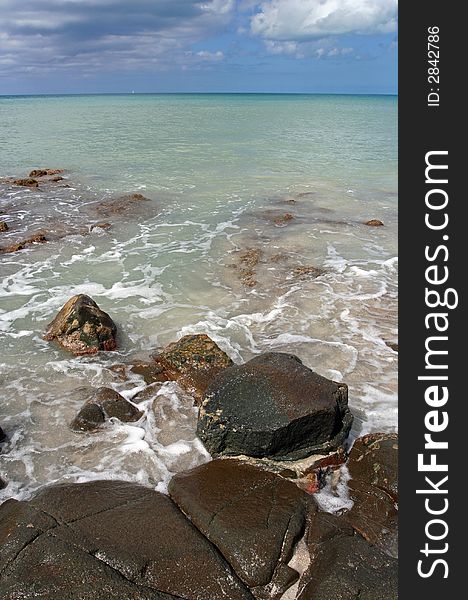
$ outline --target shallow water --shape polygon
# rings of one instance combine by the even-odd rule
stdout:
[[[0,98],[0,176],[25,176],[33,167],[65,167],[68,189],[60,184],[31,190],[0,184],[0,211],[11,230],[0,238],[1,246],[39,228],[53,233],[51,242],[0,257],[0,424],[10,437],[0,456],[0,475],[9,482],[0,497],[25,498],[44,483],[67,479],[77,481],[109,477],[139,481],[164,491],[172,474],[209,459],[194,433],[196,414],[191,401],[174,383],[159,389],[155,412],[151,397],[143,405],[145,416],[131,426],[112,421],[97,435],[75,434],[67,426],[81,405],[71,392],[82,385],[110,385],[130,399],[145,385],[139,377],[125,383],[105,367],[147,353],[188,333],[208,333],[237,363],[268,350],[293,352],[318,373],[350,385],[350,404],[356,417],[352,436],[372,431],[394,431],[397,424],[397,354],[386,344],[397,341],[397,258],[396,99],[392,97],[207,95],[195,96],[145,96]],[[45,327],[70,295],[87,292],[115,319],[120,329],[119,351],[77,359],[41,339]],[[100,202],[126,192],[140,192],[152,200],[114,218],[111,230],[90,229],[94,223],[108,219],[99,209]],[[245,287],[239,278],[239,260],[246,249],[260,249],[254,287]],[[319,267],[325,272],[316,279],[296,274],[297,267]],[[382,219],[386,227],[366,227],[362,222],[372,218]],[[283,227],[274,223],[274,216],[292,214]]]

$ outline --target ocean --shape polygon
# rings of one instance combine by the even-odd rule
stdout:
[[[0,177],[25,177],[34,167],[65,168],[64,181],[31,189],[0,183],[0,218],[10,229],[0,234],[0,247],[16,242],[32,232],[43,231],[50,242],[28,246],[24,251],[0,254],[0,425],[9,437],[0,454],[0,476],[8,482],[0,497],[24,499],[45,483],[111,478],[132,480],[165,491],[172,474],[207,461],[209,457],[195,433],[196,412],[192,400],[173,383],[166,384],[140,406],[146,414],[138,423],[109,422],[98,434],[75,434],[67,426],[82,405],[75,390],[83,386],[111,386],[130,400],[145,385],[138,375],[124,382],[110,366],[143,357],[188,333],[207,333],[238,363],[266,351],[292,352],[319,374],[349,384],[349,400],[355,419],[351,436],[397,429],[397,141],[397,97],[367,96],[202,94],[198,95],[136,95],[0,97]],[[91,295],[119,326],[119,351],[76,358],[41,338],[46,326],[69,297],[79,292]],[[113,198],[135,192],[149,198],[115,214],[108,207]],[[369,219],[381,219],[383,228],[364,225]],[[106,229],[92,226],[108,219],[113,227]]]

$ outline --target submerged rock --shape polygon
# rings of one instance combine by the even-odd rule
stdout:
[[[23,179],[16,179],[12,181],[14,185],[26,187],[37,188],[39,185],[36,179],[30,178],[25,178]]]
[[[29,502],[7,501],[0,508],[0,597],[27,600],[38,598],[77,600],[89,599],[100,600],[160,600],[174,598],[193,600],[253,600],[253,596],[233,572],[221,554],[194,526],[167,496],[147,488],[122,481],[95,481],[83,484],[63,484],[45,488]]]
[[[158,375],[157,381],[176,381],[188,392],[193,395],[196,401],[200,402],[208,386],[219,373],[234,363],[228,356],[211,338],[204,334],[186,335],[178,341],[170,344],[161,353],[156,353],[151,356],[157,367],[161,370]]]
[[[110,217],[113,215],[123,215],[131,213],[139,205],[143,203],[149,203],[152,201],[139,193],[133,193],[135,194],[130,194],[102,202],[96,207],[97,213],[105,217]]]
[[[29,177],[32,178],[39,178],[49,176],[53,176],[58,175],[64,171],[61,169],[51,169],[45,168],[47,169],[37,169],[33,170],[29,173]],[[64,178],[58,178],[60,179],[58,180],[62,179]]]
[[[4,254],[11,253],[23,250],[29,246],[36,244],[41,244],[47,242],[48,238],[42,233],[36,233],[25,239],[19,242],[17,242],[9,246],[0,248],[0,254]]]
[[[8,224],[4,221],[0,221],[0,232],[5,232],[9,230]]]
[[[256,597],[275,598],[268,592],[275,588],[279,596],[298,579],[298,573],[286,565],[292,557],[294,545],[304,531],[307,513],[316,509],[311,497],[300,490],[292,483],[268,471],[231,459],[224,459],[211,462],[184,473],[177,474],[170,483],[169,492],[172,498],[200,531],[216,546],[233,567],[239,578],[251,588],[255,588]]]
[[[69,426],[76,431],[95,431],[105,422],[106,418],[110,418],[114,417],[123,422],[133,422],[139,420],[143,413],[117,392],[110,388],[103,387],[91,391],[85,403],[75,418]]]
[[[375,227],[384,226],[384,223],[381,221],[377,219],[372,219],[364,223],[366,225]]]
[[[214,456],[243,454],[255,457],[267,457],[290,460],[296,460],[310,455],[327,453],[339,447],[348,435],[352,422],[347,399],[348,388],[345,384],[333,382],[319,375],[308,368],[295,356],[283,353],[268,353],[259,356],[240,366],[233,366],[221,372],[207,389],[200,411],[197,432],[209,452]]]
[[[116,336],[117,330],[116,326],[108,314],[101,310],[95,302],[87,295],[81,294],[73,297],[66,303],[55,318],[48,326],[43,339],[50,341],[55,340],[65,349],[77,355],[92,354],[102,351],[111,351],[117,347]]]
[[[312,521],[308,532],[307,543],[311,558],[310,566],[301,578],[297,600],[330,600],[334,598],[344,600],[398,600],[398,574],[397,561],[381,552],[359,536],[353,534],[353,530],[338,517],[327,513],[318,513]]]

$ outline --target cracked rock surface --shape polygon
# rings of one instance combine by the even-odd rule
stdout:
[[[272,473],[234,459],[218,459],[187,472],[177,474],[170,483],[169,494],[194,524],[219,550],[232,566],[239,578],[255,591],[256,597],[277,598],[298,578],[298,574],[287,565],[292,555],[294,545],[304,532],[307,512],[316,510],[314,500],[292,483]],[[275,587],[278,597],[269,592]]]
[[[4,600],[22,599],[101,600],[112,598],[131,600],[178,598],[198,600],[246,600],[254,598],[215,547],[206,539],[167,496],[141,486],[119,481],[96,481],[83,484],[65,484],[48,487],[29,502],[7,501],[0,508],[0,597]]]

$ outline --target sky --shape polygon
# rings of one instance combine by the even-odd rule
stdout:
[[[0,0],[0,94],[122,93],[223,92],[359,93],[397,94],[397,0],[28,0]]]

